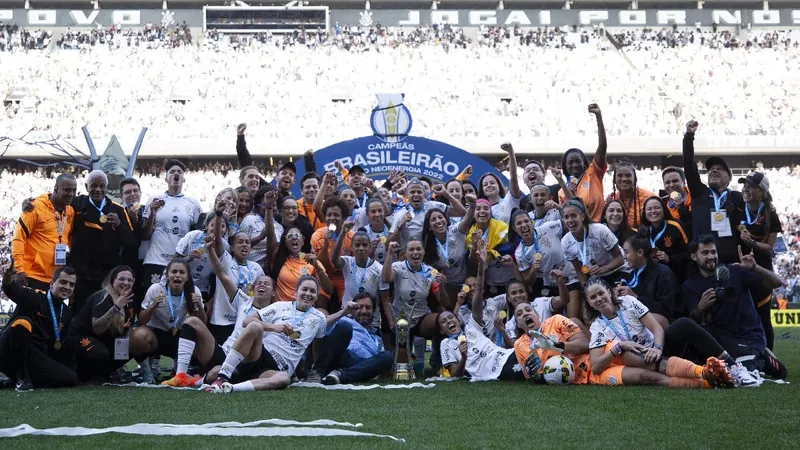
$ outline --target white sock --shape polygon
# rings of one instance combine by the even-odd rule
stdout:
[[[176,374],[187,373],[191,358],[196,345],[194,341],[183,338],[180,338],[178,343],[177,360],[177,365]]]
[[[236,350],[232,348],[228,354],[220,370],[219,375],[221,377],[224,379],[229,380],[232,374],[238,366],[244,359],[244,356]]]
[[[254,386],[251,381],[246,381],[244,382],[238,383],[234,385],[233,386],[233,390],[234,392],[241,391],[253,391],[255,390]]]

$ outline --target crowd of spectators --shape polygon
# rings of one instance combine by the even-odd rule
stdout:
[[[31,30],[20,28],[16,25],[0,24],[0,52],[7,52],[33,50],[41,50],[49,46],[52,36],[50,32],[43,30]]]
[[[85,123],[98,135],[120,134],[148,125],[151,139],[216,138],[233,133],[233,123],[248,121],[250,135],[263,141],[294,139],[342,140],[369,129],[365,119],[373,107],[375,92],[403,91],[414,118],[414,134],[439,139],[523,139],[542,136],[579,137],[596,133],[593,122],[580,111],[567,106],[599,101],[614,121],[606,127],[610,136],[677,136],[689,118],[703,123],[706,136],[794,135],[800,124],[800,79],[785,74],[800,73],[797,31],[754,31],[644,30],[614,31],[613,41],[625,50],[623,58],[601,28],[484,28],[467,31],[449,26],[400,29],[336,27],[333,31],[309,30],[282,35],[231,36],[208,32],[202,45],[195,45],[187,29],[155,26],[136,31],[116,28],[65,33],[53,52],[13,52],[2,56],[3,67],[19,76],[0,79],[0,92],[25,83],[36,106],[28,113],[8,111],[0,119],[1,128],[23,132],[35,127],[62,138],[76,137]],[[180,104],[169,99],[175,87],[192,93],[192,98]],[[331,92],[344,90],[351,102],[331,102]],[[506,103],[496,91],[499,86],[512,101]],[[69,52],[66,48],[86,48],[83,52]]]

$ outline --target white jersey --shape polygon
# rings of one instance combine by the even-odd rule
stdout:
[[[245,293],[249,294],[253,286],[254,282],[264,275],[263,269],[256,263],[252,261],[247,261],[247,266],[239,265],[236,261],[229,253],[224,253],[221,259],[222,265],[228,270],[228,274],[239,286]],[[232,305],[231,300],[228,296],[223,285],[218,276],[217,278],[213,302],[213,310],[209,322],[214,325],[222,326],[226,326],[234,324],[237,316],[237,311]]]
[[[565,259],[570,262],[577,260],[580,266],[585,265],[591,266],[594,265],[600,266],[609,263],[613,258],[610,251],[618,247],[618,240],[614,234],[604,225],[600,224],[590,224],[584,242],[578,242],[571,232],[566,232],[562,239],[562,246],[564,250]]]
[[[283,333],[265,332],[262,341],[264,347],[278,364],[282,368],[291,376],[308,347],[314,340],[325,336],[326,324],[326,317],[319,311],[312,307],[303,312],[295,310],[295,302],[277,302],[258,311],[260,319],[265,323],[274,324],[289,323],[298,335],[297,339],[292,339]]]
[[[351,302],[355,295],[364,292],[371,294],[376,299],[376,303],[380,304],[380,292],[389,290],[389,285],[382,280],[382,264],[370,260],[370,265],[365,268],[359,267],[356,263],[354,257],[348,256],[341,256],[344,263],[342,270],[343,276],[345,283],[345,287],[341,302],[341,308],[343,309]],[[375,308],[373,319],[373,326],[380,327],[380,313],[379,308]]]
[[[167,331],[173,328],[180,329],[188,313],[188,305],[192,300],[181,295],[173,296],[168,295],[167,289],[160,284],[152,284],[147,292],[141,306],[142,310],[148,309],[155,303],[157,299],[161,299],[161,304],[154,310],[150,320],[146,325],[151,328]],[[201,295],[200,291],[195,285],[195,293]]]
[[[237,315],[233,332],[221,346],[226,355],[230,352],[230,350],[242,332],[243,330],[243,322],[246,317],[254,312],[253,299],[240,289],[235,293],[235,295],[231,306],[237,311]]]
[[[553,297],[537,297],[531,303],[532,309],[536,312],[540,319],[540,323],[542,323],[553,316],[555,314],[559,314],[562,312],[553,311],[552,305]],[[510,313],[510,317],[506,324],[505,329],[509,337],[513,340],[518,337],[516,319],[514,315]]]
[[[404,261],[402,262],[394,262],[391,267],[396,274],[394,281],[394,290],[393,309],[394,317],[398,318],[400,312],[403,312],[408,320],[411,327],[415,326],[418,320],[431,312],[427,300],[433,283],[432,268],[424,264],[419,272],[412,271],[408,263]]]
[[[372,226],[368,224],[362,227],[366,232],[371,242],[374,240],[380,240],[382,237],[387,239],[387,242],[383,243],[379,242],[374,251],[374,260],[382,264],[384,263],[388,251],[387,247],[388,245],[388,238],[390,235],[390,229],[388,226],[384,226],[382,231],[377,232],[372,230]]]
[[[521,198],[514,198],[509,189],[507,191],[505,197],[491,207],[492,217],[507,224],[510,219],[513,209],[519,208]]]
[[[174,256],[177,245],[181,238],[185,236],[198,221],[203,209],[197,200],[192,197],[181,195],[171,196],[166,193],[149,199],[142,209],[142,216],[146,219],[150,217],[151,210],[149,206],[155,198],[161,199],[166,203],[157,211],[152,235],[149,241],[149,248],[144,260],[144,264],[167,266]]]
[[[174,252],[183,257],[188,257],[192,251],[201,249],[202,256],[189,262],[189,268],[194,284],[204,293],[210,293],[210,276],[214,273],[212,265],[205,250],[205,241],[206,233],[197,229],[186,234],[178,243]],[[228,243],[223,239],[223,246],[227,252],[228,247]]]
[[[590,327],[590,349],[604,347],[608,342],[629,340],[651,349],[655,343],[655,338],[651,331],[642,324],[641,318],[650,312],[648,308],[632,296],[618,297],[621,303],[618,308],[616,317],[609,319],[599,316],[592,323]]]
[[[434,237],[436,241],[438,260],[435,267],[445,275],[448,284],[459,285],[463,283],[467,275],[467,266],[466,235],[459,231],[458,225],[452,225],[448,227],[446,241],[444,244]]]
[[[467,353],[466,372],[470,377],[484,379],[498,379],[509,358],[514,357],[514,349],[507,349],[499,347],[484,335],[479,325],[473,320],[469,320],[465,326],[464,333],[467,339],[468,348]],[[443,366],[459,363],[462,356],[459,350],[459,343],[457,339],[447,338],[441,342],[440,347],[442,362]]]
[[[551,278],[550,273],[553,269],[561,270],[568,284],[576,280],[576,273],[571,263],[567,264],[561,244],[563,231],[561,220],[547,222],[540,226],[534,228],[535,232],[535,239],[530,246],[521,241],[515,252],[515,259],[520,272],[527,271],[533,264],[538,245],[538,252],[542,254],[541,268],[537,273],[537,278],[543,279],[543,286],[557,287],[557,283]]]
[[[528,215],[535,227],[539,227],[549,222],[558,221],[560,222],[561,218],[561,214],[559,210],[554,208],[546,211],[545,215],[541,218],[537,218],[535,211],[528,212]]]
[[[420,239],[422,234],[424,218],[429,210],[435,209],[441,211],[447,215],[448,206],[440,202],[432,201],[424,201],[420,210],[415,210],[409,205],[403,210],[399,210],[394,213],[394,218],[391,229],[391,233],[397,230],[406,213],[410,211],[413,216],[412,220],[406,224],[400,234],[400,239],[401,249],[411,238]]]
[[[239,230],[247,234],[251,240],[260,235],[263,231],[266,225],[263,218],[256,214],[249,214],[242,219]],[[267,258],[267,238],[252,246],[247,259],[262,265]],[[274,228],[276,243],[280,241],[284,231],[283,226],[275,221]]]

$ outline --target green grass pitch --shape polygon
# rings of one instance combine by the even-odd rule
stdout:
[[[405,438],[405,444],[379,438],[347,437],[262,437],[258,438],[137,436],[113,434],[85,437],[48,437],[30,436],[0,440],[2,449],[22,448],[129,449],[160,448],[302,448],[306,449],[357,448],[621,448],[799,448],[800,433],[800,329],[788,338],[777,339],[776,352],[789,368],[790,385],[767,384],[755,389],[697,391],[641,387],[564,387],[534,386],[523,383],[439,383],[432,389],[352,391],[329,392],[320,389],[292,388],[278,392],[263,392],[213,396],[198,392],[110,387],[84,387],[68,390],[39,390],[21,395],[11,390],[0,391],[0,429],[26,423],[38,428],[69,426],[103,427],[141,423],[204,423],[228,421],[243,422],[275,418],[305,421],[319,419],[365,424],[359,431]],[[779,337],[788,329],[775,329]]]

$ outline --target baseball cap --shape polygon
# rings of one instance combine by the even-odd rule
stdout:
[[[290,170],[294,173],[296,174],[297,172],[296,167],[294,163],[290,161],[285,163],[280,167],[279,172],[284,170],[286,169]]]
[[[765,192],[769,191],[769,183],[768,179],[764,173],[758,172],[753,172],[744,177],[739,179],[737,183],[743,184],[747,184],[753,187],[761,188]]]
[[[732,171],[724,160],[724,159],[718,156],[712,156],[705,161],[705,166],[706,170],[707,170],[714,165],[721,165],[727,171],[728,175],[732,177]]]
[[[352,173],[360,172],[361,174],[365,174],[365,172],[361,165],[353,165],[349,170],[349,174],[354,174]]]

